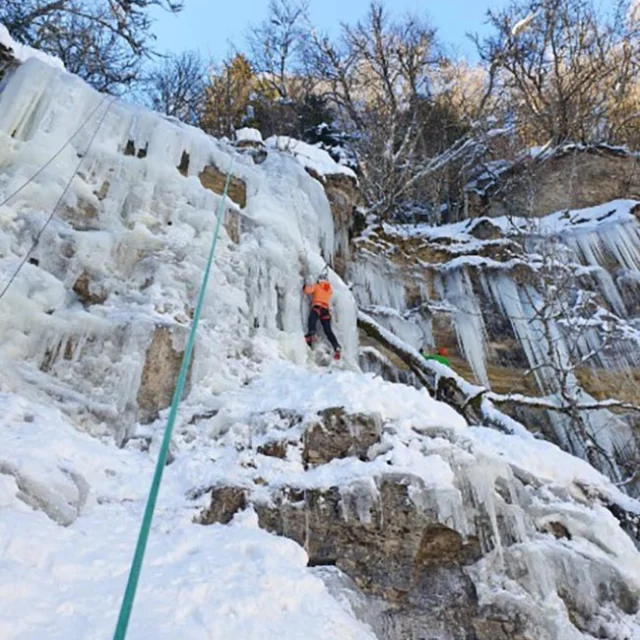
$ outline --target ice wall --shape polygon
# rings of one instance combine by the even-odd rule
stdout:
[[[592,318],[584,318],[579,336],[572,335],[568,345],[567,333],[576,329],[560,322],[551,322],[545,327],[537,318],[544,303],[535,285],[535,279],[513,279],[512,266],[522,267],[522,260],[503,262],[482,257],[502,248],[491,239],[487,244],[467,232],[469,224],[411,228],[387,225],[386,233],[402,238],[424,238],[423,243],[451,253],[452,259],[441,264],[424,264],[409,252],[398,265],[393,253],[385,254],[389,246],[364,245],[349,272],[357,298],[386,327],[414,346],[432,343],[415,321],[421,316],[412,312],[424,302],[429,309],[449,314],[463,356],[467,359],[478,381],[487,384],[487,344],[485,327],[495,309],[509,321],[542,390],[553,392],[553,371],[542,366],[550,352],[561,367],[567,364],[570,349],[578,351],[570,357],[584,357],[601,367],[623,370],[638,367],[640,349],[620,349],[603,342],[603,328],[615,321],[609,313],[631,328],[619,334],[625,339],[633,341],[634,288],[640,280],[640,225],[637,218],[638,201],[620,200],[584,210],[555,213],[541,219],[494,218],[491,223],[506,239],[514,237],[526,256],[525,262],[535,270],[549,251],[557,251],[558,264],[574,265],[577,284],[582,277],[585,286],[599,294],[603,309]]]
[[[81,159],[81,166],[59,208],[27,263],[0,304],[1,357],[8,363],[21,363],[22,378],[31,380],[33,394],[48,385],[62,395],[120,414],[133,411],[149,347],[159,326],[170,329],[174,350],[182,351],[210,244],[220,197],[204,187],[197,176],[210,165],[224,174],[233,163],[233,175],[246,184],[246,207],[229,199],[224,216],[239,233],[222,230],[200,327],[191,376],[192,397],[208,396],[241,383],[269,357],[282,357],[305,364],[308,352],[303,339],[307,308],[301,292],[304,275],[317,275],[333,257],[334,231],[330,207],[322,188],[289,154],[272,151],[260,167],[228,145],[172,119],[103,96],[72,75],[32,59],[22,64],[4,84],[0,99],[0,202],[37,173],[56,154],[60,155],[0,210],[0,277],[4,285],[34,241]],[[346,357],[357,361],[356,303],[339,276],[329,272],[334,289],[335,325]]]

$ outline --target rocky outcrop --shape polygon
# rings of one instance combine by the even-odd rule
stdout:
[[[57,214],[61,219],[66,221],[74,229],[80,231],[90,231],[99,229],[99,220],[100,214],[99,203],[83,199],[78,198],[77,202],[72,206],[66,204],[59,207]]]
[[[207,165],[198,176],[203,187],[219,195],[223,194],[226,181],[226,173],[221,172],[215,165]],[[243,209],[246,205],[247,201],[246,184],[243,180],[233,175],[230,180],[228,192],[228,197]]]
[[[287,484],[271,486],[261,477],[254,478],[254,488],[220,484],[211,490],[211,501],[196,520],[202,524],[228,523],[236,512],[249,507],[255,510],[260,528],[295,541],[306,549],[309,566],[319,569],[329,588],[352,600],[353,609],[383,640],[418,640],[426,637],[453,640],[555,640],[558,621],[544,618],[534,602],[541,588],[535,566],[544,562],[546,589],[540,598],[554,597],[566,607],[565,628],[618,640],[618,636],[600,624],[613,611],[635,616],[640,608],[639,597],[605,557],[582,564],[580,546],[572,548],[574,534],[583,535],[584,506],[575,507],[581,512],[575,522],[557,507],[566,496],[520,469],[496,468],[469,444],[456,445],[458,435],[445,428],[432,428],[423,434],[423,444],[439,441],[438,450],[455,475],[452,487],[430,482],[413,473],[395,472],[389,460],[385,469],[377,459],[393,445],[383,445],[385,433],[392,434],[397,428],[374,417],[333,408],[321,411],[299,431],[299,447],[292,446],[284,456],[290,466],[302,450],[308,459],[310,441],[321,437],[322,459],[316,457],[297,485],[289,471]],[[321,479],[333,477],[327,465],[337,469],[347,462],[345,450],[352,459],[362,451],[376,470],[367,474],[361,465],[357,474],[344,474],[343,480],[324,486]],[[580,505],[593,501],[610,508],[605,497],[592,495],[585,486]],[[288,416],[290,444],[302,417]],[[481,591],[491,583],[506,596],[493,599]],[[567,566],[581,572],[583,583],[577,588]],[[438,466],[437,455],[425,458],[425,464]],[[514,599],[506,595],[507,591],[519,594]],[[330,442],[342,438],[341,445]]]
[[[108,292],[105,291],[103,287],[93,282],[90,275],[84,270],[78,277],[74,283],[72,289],[83,304],[89,306],[104,303],[108,297]]]
[[[346,271],[346,264],[350,257],[351,250],[350,245],[352,230],[355,220],[355,211],[360,203],[361,198],[356,179],[346,174],[328,174],[321,181],[323,185],[332,211],[336,233],[336,251],[334,257],[334,270],[342,277]]]
[[[321,465],[333,460],[353,456],[362,459],[367,459],[370,447],[379,442],[381,434],[381,421],[379,416],[362,414],[348,415],[342,407],[325,409],[319,413],[317,420],[307,427],[304,435],[302,456],[306,467],[311,467]]]
[[[356,240],[356,251],[348,270],[354,293],[365,314],[415,350],[421,345],[427,350],[445,346],[454,372],[507,398],[501,406],[511,418],[540,430],[555,442],[563,442],[557,424],[569,419],[555,408],[522,401],[555,393],[553,373],[561,370],[552,360],[554,350],[543,351],[545,329],[556,333],[565,351],[572,353],[572,373],[588,395],[600,401],[613,398],[624,403],[638,405],[635,390],[640,379],[637,362],[640,335],[635,328],[640,310],[640,240],[636,206],[626,200],[584,210],[550,216],[542,220],[478,218],[440,227],[387,224],[368,228],[366,235]],[[439,398],[462,410],[466,400],[455,390],[445,394],[423,377],[415,361],[397,353],[393,340],[381,339],[376,330],[360,320],[361,335],[365,345],[377,349],[405,375],[411,373]],[[553,286],[560,287],[568,304],[563,314],[570,316],[570,309],[588,299],[592,306],[556,323],[540,320],[542,307],[549,302]],[[607,419],[624,431],[627,442],[634,442],[634,416],[617,411]],[[627,162],[629,154],[601,150],[604,161]],[[591,161],[599,155],[581,150],[576,158]],[[379,370],[390,380],[399,378],[384,366]],[[556,252],[556,267],[549,248]],[[567,161],[560,153],[556,161]],[[628,464],[635,467],[632,455]],[[540,372],[551,372],[546,378]]]
[[[240,488],[234,487],[216,487],[211,490],[211,500],[210,507],[204,510],[197,519],[197,522],[204,525],[215,524],[213,523],[228,524],[237,512],[246,508],[247,504],[246,491]]]
[[[302,492],[302,502],[291,502],[281,497],[275,497],[276,507],[256,505],[260,526],[274,533],[288,537],[303,545],[308,553],[310,566],[334,565],[350,577],[361,592],[375,601],[382,610],[377,627],[386,627],[384,638],[419,638],[427,629],[443,631],[452,639],[465,639],[479,613],[476,592],[472,580],[464,573],[464,567],[474,563],[482,554],[479,540],[473,536],[465,536],[438,521],[435,502],[424,510],[417,505],[415,492],[423,491],[417,478],[392,476],[380,477],[372,488],[368,482],[354,483],[344,488],[315,489]]]
[[[256,164],[261,164],[268,158],[268,152],[266,146],[263,141],[259,140],[244,139],[236,142],[235,145],[239,152],[252,158],[253,162]]]
[[[167,326],[157,326],[154,331],[151,341],[146,351],[145,360],[137,396],[137,403],[141,422],[151,422],[158,417],[159,411],[169,406],[171,402],[182,362],[183,352],[174,348],[174,330]],[[187,387],[189,382],[190,368],[187,379]]]
[[[538,217],[563,209],[577,209],[589,207],[620,198],[640,199],[640,172],[638,168],[638,156],[625,151],[604,146],[582,147],[571,145],[535,160],[529,159],[517,163],[501,174],[483,191],[472,190],[469,195],[469,213],[473,216],[530,215]]]

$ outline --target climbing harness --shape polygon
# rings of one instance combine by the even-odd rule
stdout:
[[[71,186],[73,180],[78,173],[109,111],[115,100],[113,97],[104,96],[103,100],[94,108],[80,126],[57,152],[34,174],[22,185],[0,203],[0,208],[6,204],[18,194],[50,165],[70,143],[73,139],[84,127],[105,101],[109,100],[107,107],[99,120],[95,129],[71,176],[65,185],[62,193],[56,202],[51,212],[38,232],[31,246],[20,262],[0,293],[0,301],[15,280],[37,246],[45,230],[53,218]]]
[[[183,357],[162,441],[144,514],[126,587],[121,606],[113,640],[121,640],[125,639],[143,562],[158,494],[168,454],[171,438],[191,359],[201,312],[213,262],[222,219],[224,215],[224,207],[230,183],[233,164],[232,156],[227,174],[223,192],[219,205],[214,233],[195,308],[187,344]]]

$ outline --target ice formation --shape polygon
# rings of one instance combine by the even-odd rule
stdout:
[[[426,242],[443,242],[453,257],[442,265],[423,265],[435,274],[435,293],[422,284],[429,278],[421,274],[419,264],[410,269],[396,266],[384,257],[384,246],[378,256],[365,249],[361,250],[355,263],[351,265],[349,275],[360,304],[378,308],[379,320],[410,344],[419,345],[415,326],[392,325],[393,317],[403,317],[410,308],[408,290],[419,291],[421,299],[429,302],[433,309],[449,312],[463,354],[468,361],[478,381],[487,384],[486,367],[487,357],[484,324],[485,302],[478,297],[484,294],[509,321],[543,389],[549,391],[549,372],[537,369],[547,356],[548,348],[544,343],[543,328],[534,318],[544,304],[534,286],[518,284],[509,269],[524,263],[516,259],[503,263],[476,255],[484,243],[468,233],[471,223],[467,221],[439,227],[382,225],[385,233],[402,238],[423,237]],[[589,209],[555,213],[538,220],[511,218],[492,218],[489,222],[508,237],[512,234],[528,233],[527,248],[532,254],[551,240],[560,240],[559,250],[569,250],[568,259],[582,266],[582,274],[592,276],[611,311],[623,321],[628,319],[628,310],[624,300],[623,287],[625,283],[635,284],[640,276],[640,225],[632,210],[640,204],[633,200],[619,200]],[[585,330],[579,341],[581,357],[595,351],[598,365],[620,368],[637,366],[637,352],[630,350],[614,353],[603,351],[600,333],[602,322],[592,321],[592,330]],[[568,358],[561,325],[550,327],[555,351],[560,364]],[[481,290],[470,281],[470,270],[481,268]],[[395,309],[395,315],[383,312],[387,308]]]
[[[497,218],[463,222],[439,227],[383,224],[381,234],[369,231],[359,243],[360,248],[349,274],[357,300],[376,321],[413,347],[435,345],[432,332],[433,318],[448,322],[455,333],[460,353],[472,369],[476,382],[489,387],[488,364],[496,365],[495,354],[490,351],[490,342],[501,339],[502,324],[495,321],[496,315],[506,319],[541,393],[552,404],[564,403],[557,394],[566,393],[578,404],[594,405],[599,402],[583,389],[574,368],[582,358],[588,366],[614,372],[630,382],[640,360],[640,334],[637,329],[637,299],[640,276],[640,227],[637,217],[638,201],[618,200],[584,210],[558,212],[539,219]],[[634,435],[628,421],[604,409],[580,413],[586,434],[596,443],[599,453],[574,432],[574,427],[563,414],[549,409],[547,421],[558,442],[577,455],[598,459],[599,467],[621,482],[628,476],[612,460],[625,459],[634,448]],[[539,269],[546,254],[574,272],[575,302],[586,295],[600,307],[586,316],[567,317],[551,313],[533,278],[526,278],[527,269]],[[472,235],[476,225],[484,224],[501,232],[498,238],[482,240]],[[524,257],[509,257],[511,238],[515,237]],[[493,250],[503,250],[508,259],[500,261],[490,258]],[[427,264],[420,259],[422,247],[436,262]],[[559,372],[564,372],[563,390],[558,386]],[[492,337],[488,340],[486,326],[492,326]],[[398,238],[396,248],[388,238]]]
[[[307,356],[303,339],[305,310],[300,301],[304,271],[317,275],[333,253],[333,219],[324,191],[289,155],[273,153],[259,169],[248,159],[202,133],[148,111],[106,99],[69,74],[52,70],[36,60],[27,60],[10,79],[0,97],[0,163],[4,168],[0,188],[8,196],[53,156],[87,116],[95,113],[59,157],[0,211],[4,231],[2,273],[5,283],[27,249],[72,175],[79,156],[84,155],[82,165],[58,214],[47,228],[33,255],[38,264],[27,264],[3,299],[0,326],[10,339],[3,344],[4,355],[14,361],[29,362],[94,403],[113,406],[120,414],[134,406],[148,347],[158,326],[169,327],[177,351],[181,348],[211,237],[219,196],[204,188],[197,177],[208,164],[225,173],[233,161],[232,173],[246,183],[247,202],[244,208],[229,200],[225,216],[241,229],[242,243],[236,244],[223,229],[214,273],[206,301],[192,372],[191,386],[215,392],[233,385],[244,375],[236,360],[254,342],[276,342],[283,356],[302,363]],[[355,301],[341,279],[330,275],[335,291],[335,324],[347,358],[356,359]],[[82,275],[103,303],[84,307],[70,291]],[[189,161],[186,178],[176,169],[187,156]],[[128,144],[145,151],[134,156],[124,155]],[[102,116],[103,122],[90,149],[84,154]]]
[[[488,386],[489,382],[486,369],[485,352],[485,330],[480,307],[478,303],[467,271],[463,269],[452,269],[442,273],[435,282],[441,298],[453,306],[452,317],[461,350],[469,362],[478,381]]]

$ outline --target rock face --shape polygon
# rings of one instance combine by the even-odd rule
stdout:
[[[481,195],[472,194],[470,201],[470,215],[502,216],[507,215],[530,215],[538,217],[563,209],[577,209],[589,207],[620,198],[640,199],[640,173],[637,168],[639,160],[635,155],[605,147],[567,147],[540,161],[527,161],[516,165],[499,177],[498,182]]]
[[[479,540],[475,537],[463,538],[460,533],[437,521],[435,501],[424,513],[410,497],[410,490],[416,490],[416,478],[388,475],[376,481],[377,499],[372,503],[367,503],[371,487],[366,483],[350,485],[345,492],[336,486],[326,490],[306,490],[300,503],[281,501],[278,507],[257,507],[260,525],[271,532],[289,537],[305,547],[309,555],[309,566],[334,565],[352,578],[359,589],[384,608],[379,623],[382,638],[419,638],[427,630],[445,632],[449,638],[467,638],[473,621],[478,615],[478,601],[473,583],[462,569],[481,556]]]
[[[219,195],[223,193],[226,180],[226,173],[221,172],[215,165],[207,165],[199,175],[199,178],[204,188],[208,189]],[[245,182],[239,178],[232,176],[230,181],[228,193],[229,197],[242,208],[246,207],[247,198]]]
[[[183,352],[175,349],[173,343],[172,329],[165,326],[160,326],[155,329],[150,345],[147,350],[139,389],[137,395],[137,401],[141,422],[151,422],[157,418],[159,411],[170,405],[181,365]]]
[[[200,513],[199,523],[228,523],[236,512],[250,506],[257,512],[260,527],[293,540],[307,550],[309,567],[335,567],[350,579],[338,591],[350,594],[360,615],[383,640],[420,640],[426,638],[454,640],[552,640],[580,631],[615,640],[620,638],[601,624],[611,610],[634,616],[640,611],[639,597],[608,560],[581,562],[579,547],[572,547],[573,532],[580,533],[584,518],[598,518],[580,506],[577,520],[558,515],[558,501],[566,498],[518,468],[497,467],[447,429],[434,429],[421,437],[424,446],[436,445],[439,453],[424,458],[424,464],[436,469],[446,459],[455,475],[452,488],[426,482],[416,474],[394,472],[392,463],[385,472],[375,459],[393,445],[384,446],[385,436],[396,432],[393,424],[382,425],[379,417],[348,413],[334,408],[322,411],[299,433],[304,462],[314,460],[298,483],[275,486],[253,480],[258,489],[220,485],[211,490],[211,505]],[[365,452],[375,469],[329,486],[314,486],[313,478],[331,477],[329,467]],[[544,617],[535,602],[553,597],[564,604],[563,621]],[[506,598],[492,598],[489,583]],[[581,574],[583,583],[577,587],[572,571]],[[320,458],[308,443],[322,449]],[[292,429],[300,421],[290,418]],[[516,598],[505,595],[515,589]],[[421,449],[415,440],[413,450]]]
[[[322,182],[332,211],[336,233],[336,251],[334,257],[334,270],[342,277],[346,271],[346,264],[350,257],[350,242],[355,218],[354,213],[360,202],[360,196],[356,180],[347,174],[330,174],[325,176]]]
[[[589,209],[554,213],[539,220],[483,217],[440,227],[392,225],[369,227],[366,235],[355,240],[354,254],[347,271],[361,310],[414,350],[423,347],[428,353],[445,346],[455,373],[504,396],[545,397],[558,391],[556,374],[564,365],[553,359],[554,349],[544,349],[546,330],[558,336],[560,352],[570,354],[573,377],[594,402],[612,398],[637,405],[638,365],[640,334],[637,329],[640,310],[640,229],[634,200],[617,200]],[[511,401],[500,405],[503,411],[524,424],[531,425],[576,455],[586,455],[580,446],[568,445],[562,434],[567,427],[568,414]],[[555,272],[566,279],[560,298],[568,300],[561,322],[539,319],[553,289]],[[638,440],[632,414],[609,413],[606,418],[609,427],[591,435],[596,441],[612,427],[630,443]],[[379,351],[389,361],[393,361],[393,349],[365,331],[360,335],[367,346]],[[557,252],[556,267],[549,270],[537,251],[543,242]],[[584,152],[575,157],[578,172],[587,171],[598,156]],[[371,370],[393,380],[398,374],[389,375],[387,367],[371,362]],[[629,156],[603,155],[606,162],[626,163]],[[634,454],[625,455],[621,464],[634,468]],[[571,311],[582,300],[590,300],[591,308]],[[599,462],[597,468],[609,474],[608,463]],[[413,368],[395,363],[405,374]],[[548,163],[567,160],[553,156]],[[586,317],[591,318],[587,329],[583,322]],[[451,401],[445,394],[438,398]]]
[[[306,430],[303,443],[303,460],[306,466],[312,467],[326,463],[333,459],[344,458],[350,456],[366,459],[371,446],[379,442],[381,433],[381,422],[379,416],[371,416],[363,414],[347,415],[343,408],[338,407],[322,410],[318,415],[318,421],[311,424]]]

